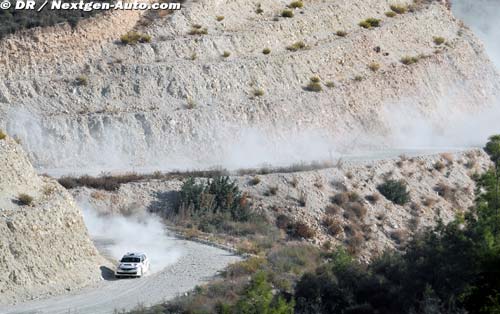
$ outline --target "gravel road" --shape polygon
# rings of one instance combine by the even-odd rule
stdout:
[[[175,263],[159,271],[139,279],[130,279],[114,280],[107,269],[103,269],[104,278],[108,276],[108,280],[104,280],[98,285],[64,295],[46,299],[31,301],[12,306],[0,308],[0,314],[40,314],[44,313],[51,314],[102,314],[113,313],[115,309],[120,310],[126,310],[134,308],[139,304],[146,305],[153,305],[173,298],[187,292],[196,286],[210,279],[230,263],[238,261],[240,258],[226,251],[194,242],[172,238],[174,242],[173,247],[181,253]]]

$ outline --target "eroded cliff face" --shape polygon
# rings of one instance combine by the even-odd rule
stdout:
[[[257,3],[245,1],[220,1],[210,0],[190,3],[180,11],[136,29],[153,36],[153,43],[125,46],[117,44],[109,37],[96,49],[74,49],[79,57],[54,64],[40,61],[8,73],[0,84],[0,125],[19,137],[37,168],[73,172],[83,167],[87,170],[201,168],[217,165],[236,168],[253,166],[266,162],[274,164],[327,158],[338,152],[415,144],[406,141],[419,132],[405,134],[407,123],[418,131],[417,121],[423,121],[430,128],[427,145],[466,145],[456,133],[435,144],[433,133],[449,129],[478,114],[492,109],[500,89],[499,77],[476,37],[439,1],[424,2],[417,10],[391,18],[385,16],[392,1],[368,0],[308,1],[302,9],[295,9],[293,19],[280,16],[288,1],[260,1],[261,14],[257,13]],[[358,25],[360,21],[371,17],[382,19],[381,26],[365,29]],[[321,92],[307,91],[311,76],[320,78]],[[192,27],[197,24],[208,31],[205,35],[190,35]],[[418,62],[407,66],[400,61],[406,56],[417,57]],[[289,46],[302,41],[306,48],[293,51]],[[445,43],[437,46],[432,39],[437,36],[444,37]],[[84,76],[89,84],[74,84],[78,76]],[[346,31],[346,37],[338,36],[337,31]]]
[[[75,204],[70,194],[53,179],[37,175],[22,149],[11,137],[0,141],[0,224],[0,294],[0,304],[7,304],[59,293],[82,287],[101,279],[100,266],[108,263],[99,255],[89,237],[80,210]],[[34,198],[30,204],[24,204],[20,198],[21,193]]]

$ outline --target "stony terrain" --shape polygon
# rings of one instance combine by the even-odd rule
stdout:
[[[109,264],[98,253],[88,235],[80,210],[69,193],[54,180],[37,175],[23,150],[13,139],[8,137],[0,142],[0,224],[0,304],[3,304],[66,292],[99,281],[101,277],[100,266]],[[30,205],[23,205],[20,196],[23,192],[34,198]]]
[[[189,1],[182,10],[165,17],[138,23],[134,29],[153,36],[151,44],[118,45],[119,33],[124,33],[139,19],[126,17],[115,30],[95,22],[88,29],[99,30],[81,40],[76,32],[74,38],[65,33],[62,47],[56,45],[58,33],[38,35],[39,44],[29,46],[29,63],[14,57],[4,60],[6,70],[0,86],[0,125],[21,139],[35,165],[41,169],[71,172],[82,168],[99,170],[154,168],[169,169],[221,165],[229,167],[253,166],[265,162],[271,163],[318,159],[336,152],[393,145],[404,146],[408,137],[390,128],[395,118],[388,113],[391,103],[408,114],[421,114],[430,125],[442,130],[455,123],[448,108],[453,106],[453,113],[467,116],[487,108],[498,94],[499,79],[481,44],[471,32],[439,1],[423,1],[416,11],[390,18],[384,15],[394,1],[309,0],[289,18],[279,16],[289,3],[284,1],[253,1]],[[0,44],[1,51],[17,50],[24,55],[26,39],[10,40]],[[381,26],[366,30],[357,24],[368,17],[382,18]],[[319,76],[322,92],[305,90],[312,76]],[[62,54],[49,50],[54,63],[40,59],[47,47],[61,47]],[[400,61],[404,56],[421,57],[416,64],[405,65]],[[287,47],[302,41],[306,48],[291,52]],[[444,37],[446,44],[438,45],[432,41],[435,36]],[[208,34],[191,35],[194,31],[206,29]],[[76,84],[77,77],[85,77],[85,84]],[[345,37],[337,36],[337,31],[347,32]]]
[[[439,217],[446,223],[473,206],[475,185],[471,176],[476,173],[481,173],[490,166],[490,161],[484,152],[478,150],[461,153],[436,155],[420,157],[368,162],[339,162],[336,167],[322,170],[291,173],[279,173],[255,176],[237,176],[233,178],[250,199],[254,209],[263,213],[273,222],[280,216],[285,216],[296,222],[304,222],[315,232],[310,241],[319,245],[329,242],[333,244],[345,243],[364,258],[380,253],[386,248],[402,245],[416,230],[435,225]],[[177,192],[182,185],[182,181],[176,180],[168,181],[152,180],[122,185],[116,192],[80,188],[72,191],[76,199],[88,199],[99,211],[129,214],[131,209],[140,208],[154,212],[168,212],[173,210]],[[386,199],[377,191],[377,186],[386,179],[403,180],[409,187],[411,201],[403,206],[397,205]],[[344,192],[358,194],[356,202],[345,201],[341,203],[333,200],[335,196]],[[357,210],[354,204],[358,204],[365,209]],[[325,223],[329,218],[333,223]]]

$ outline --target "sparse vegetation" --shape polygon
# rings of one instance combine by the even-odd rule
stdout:
[[[390,8],[394,13],[399,14],[404,14],[408,12],[408,7],[407,5],[403,5],[393,4],[394,5],[390,5]]]
[[[390,18],[392,18],[398,15],[393,11],[387,11],[389,12],[385,12],[385,15]]]
[[[78,76],[75,80],[75,84],[78,86],[88,86],[88,79],[87,77],[82,75],[83,76]]]
[[[376,27],[380,27],[381,20],[380,19],[372,18],[368,18],[365,20],[360,22],[359,25],[360,26],[364,28],[369,29]]]
[[[27,194],[23,193],[18,195],[18,200],[19,204],[25,206],[29,206],[33,203],[34,199],[33,197]]]
[[[287,18],[292,18],[294,15],[293,11],[289,9],[286,9],[281,12],[281,16]]]
[[[224,51],[222,55],[222,57],[227,58],[232,54],[228,51]]]
[[[296,51],[304,49],[308,48],[307,47],[305,43],[301,41],[297,41],[299,42],[296,42],[291,45],[286,47],[287,50],[292,51]]]
[[[410,201],[410,195],[407,189],[407,184],[402,181],[391,180],[389,179],[384,182],[377,187],[378,191],[387,199],[398,205],[404,205]]]
[[[223,16],[217,16],[216,19],[218,22],[222,21],[226,18]]]
[[[357,75],[352,79],[356,82],[360,82],[364,80],[365,79],[364,76],[360,75]]]
[[[437,37],[433,37],[433,40],[434,44],[439,46],[440,45],[444,44],[446,41],[447,40],[443,37],[439,37],[439,36]]]
[[[345,37],[347,36],[347,32],[342,30],[338,30],[336,33],[337,36],[341,37]]]
[[[405,65],[411,65],[416,63],[421,59],[417,56],[405,56],[401,58],[400,62],[404,64]]]
[[[304,5],[302,1],[298,0],[294,1],[293,1],[287,6],[290,8],[294,8],[292,9],[298,8],[302,8]]]
[[[207,35],[208,33],[208,29],[203,27],[201,26],[203,25],[195,24],[193,25],[192,25],[191,29],[188,33],[189,35],[198,36],[203,35]]]
[[[256,97],[260,97],[265,95],[263,94],[265,94],[263,89],[258,88],[253,90],[253,95]]]
[[[257,4],[255,12],[257,14],[261,14],[265,11],[262,9],[260,2],[259,4]]]
[[[264,48],[262,52],[264,55],[267,55],[271,53],[271,50],[268,48]]]
[[[0,131],[0,140],[2,140],[6,139],[7,136],[8,135],[1,130]]]
[[[186,100],[186,108],[190,110],[195,109],[197,106],[196,102],[190,97],[189,96]]]
[[[332,88],[334,88],[336,86],[334,82],[333,81],[329,81],[325,83],[325,86],[331,89]]]
[[[320,78],[315,76],[310,78],[310,82],[308,84],[305,88],[307,91],[316,92],[321,92],[323,89],[320,82]]]
[[[150,43],[152,39],[150,35],[144,34],[139,33],[134,31],[131,31],[121,36],[120,39],[121,43],[125,45],[131,45],[139,43]]]
[[[376,72],[380,69],[380,64],[376,63],[377,62],[373,62],[369,64],[368,67],[371,71]]]
[[[259,184],[261,181],[260,177],[256,176],[255,176],[250,180],[250,184],[254,186]]]

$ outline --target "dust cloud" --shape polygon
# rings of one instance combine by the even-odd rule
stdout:
[[[160,219],[152,214],[146,213],[137,213],[129,216],[125,216],[118,214],[105,214],[99,213],[90,203],[83,201],[78,202],[83,211],[84,220],[91,237],[102,254],[112,258],[118,260],[127,252],[144,252],[149,256],[151,263],[151,271],[154,272],[160,271],[164,268],[175,263],[182,254],[182,250],[176,246],[176,240],[167,234],[165,228]]]
[[[453,0],[452,9],[454,15],[463,20],[483,42],[490,57],[496,65],[499,70],[500,68],[500,0]]]

